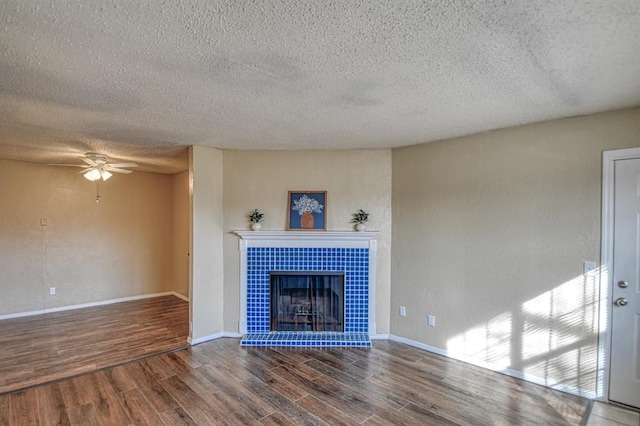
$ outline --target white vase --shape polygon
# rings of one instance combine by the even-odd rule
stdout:
[[[361,232],[366,230],[366,225],[363,223],[357,223],[355,226],[356,231],[357,231]]]
[[[254,231],[258,231],[261,230],[262,226],[261,223],[252,223],[251,225],[251,229]]]

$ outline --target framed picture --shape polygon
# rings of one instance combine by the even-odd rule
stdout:
[[[326,230],[326,211],[327,191],[288,191],[288,213],[287,230],[300,230],[319,231]]]

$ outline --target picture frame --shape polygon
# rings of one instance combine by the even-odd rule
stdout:
[[[326,231],[326,213],[327,191],[288,191],[288,199],[287,230],[318,231]]]

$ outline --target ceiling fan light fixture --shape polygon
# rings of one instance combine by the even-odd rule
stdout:
[[[92,168],[83,174],[85,178],[91,181],[95,181],[101,178],[102,177],[100,171],[94,168]]]
[[[83,175],[88,181],[97,181],[101,180],[105,181],[109,179],[113,176],[113,173],[126,174],[130,174],[134,171],[127,169],[129,168],[138,166],[135,162],[111,163],[108,162],[108,157],[105,155],[94,153],[87,153],[82,160],[85,164],[49,164],[53,166],[59,166],[80,167],[83,169],[78,173]]]

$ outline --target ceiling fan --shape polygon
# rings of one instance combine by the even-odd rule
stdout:
[[[55,166],[80,167],[84,169],[78,173],[83,174],[85,178],[91,181],[96,181],[101,179],[105,181],[111,177],[113,173],[129,174],[133,171],[125,169],[139,166],[134,162],[126,163],[108,163],[108,157],[105,155],[91,152],[85,154],[85,157],[81,160],[88,164],[84,165],[80,164],[49,164]]]

